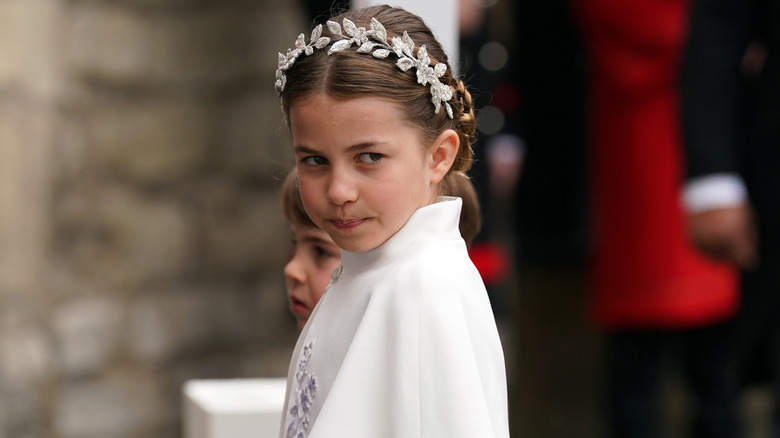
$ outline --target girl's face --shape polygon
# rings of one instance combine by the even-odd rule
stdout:
[[[290,310],[295,317],[299,330],[303,328],[311,313],[323,294],[331,278],[331,273],[340,263],[340,250],[325,232],[315,227],[293,223],[291,227],[294,249],[293,256],[285,266],[284,271],[287,293],[290,304]]]
[[[328,233],[339,247],[350,252],[363,252],[376,248],[400,230],[415,210],[434,201],[438,182],[444,176],[434,164],[437,159],[433,148],[423,144],[419,130],[405,121],[398,105],[372,97],[337,100],[325,95],[320,95],[290,109],[290,122],[294,145],[302,201],[307,213],[318,226]]]

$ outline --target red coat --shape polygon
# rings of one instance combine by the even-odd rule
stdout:
[[[591,269],[592,309],[598,323],[609,328],[680,328],[696,326],[724,319],[735,313],[738,299],[736,274],[730,267],[712,262],[697,253],[688,239],[684,214],[680,204],[680,191],[684,172],[676,81],[687,19],[688,2],[680,0],[575,0],[575,7],[590,56],[589,97],[589,152],[591,175],[594,246]]]

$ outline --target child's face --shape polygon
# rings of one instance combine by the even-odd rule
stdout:
[[[301,195],[305,209],[314,222],[331,236],[339,247],[350,252],[363,252],[377,247],[394,235],[407,221],[414,211],[434,201],[438,180],[432,170],[432,151],[423,144],[419,129],[405,121],[400,109],[395,104],[376,98],[362,98],[339,100],[321,95],[314,99],[290,108],[290,119],[295,151]]]
[[[285,266],[284,271],[288,298],[290,303],[290,310],[295,317],[299,329],[302,329],[329,283],[331,273],[340,263],[340,251],[327,234],[318,228],[292,223],[291,228],[294,246],[293,256]]]

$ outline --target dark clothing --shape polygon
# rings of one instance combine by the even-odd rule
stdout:
[[[683,127],[688,176],[694,177],[723,172],[739,173],[747,184],[750,200],[758,215],[760,256],[763,261],[780,266],[780,193],[780,56],[780,0],[695,0],[693,7],[688,42],[684,57],[681,81]],[[750,42],[756,43],[765,50],[766,58],[762,70],[751,75],[745,72],[741,65]]]
[[[511,62],[520,94],[520,105],[516,125],[517,132],[527,146],[527,155],[516,195],[517,217],[518,258],[523,266],[575,266],[583,264],[587,253],[587,191],[583,125],[583,59],[582,48],[566,1],[558,0],[513,2],[517,45]]]
[[[750,203],[756,214],[758,237],[759,267],[743,276],[742,304],[736,317],[734,342],[723,346],[731,353],[736,374],[744,384],[767,378],[774,382],[776,411],[780,408],[780,287],[780,0],[694,0],[689,35],[684,57],[681,85],[683,123],[688,177],[696,177],[725,172],[738,173],[746,183]],[[776,413],[773,420],[773,437],[780,437],[780,414]],[[759,58],[758,67],[748,68],[744,60]]]
[[[607,336],[607,391],[609,412],[613,412],[610,427],[615,438],[656,438],[668,435],[668,431],[663,430],[664,422],[659,420],[663,416],[665,376],[676,373],[681,374],[698,403],[694,407],[694,419],[689,436],[695,438],[732,438],[737,436],[738,424],[735,407],[735,384],[723,384],[734,376],[730,367],[729,352],[723,348],[724,340],[734,335],[728,322],[696,329],[678,330],[643,330],[618,332]]]

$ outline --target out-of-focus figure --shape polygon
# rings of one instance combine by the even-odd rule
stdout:
[[[756,380],[754,359],[760,351],[764,353],[762,360],[773,382],[775,405],[771,436],[780,434],[780,310],[780,167],[780,0],[694,0],[681,78],[682,110],[688,178],[684,193],[685,205],[689,214],[691,234],[697,246],[711,256],[729,261],[746,269],[742,285],[742,301],[736,322],[733,342],[724,346],[734,359],[735,385]]]
[[[591,303],[596,321],[605,330],[608,427],[613,437],[658,437],[667,435],[662,409],[663,384],[670,376],[667,365],[670,358],[678,365],[693,394],[693,437],[732,437],[736,426],[732,395],[726,381],[728,374],[728,356],[722,345],[729,332],[728,320],[733,316],[737,303],[736,276],[731,268],[700,255],[688,240],[685,217],[678,198],[683,178],[677,80],[687,19],[688,1],[618,0],[583,0],[574,2],[590,60],[588,80],[588,115],[593,248],[591,268]]]

